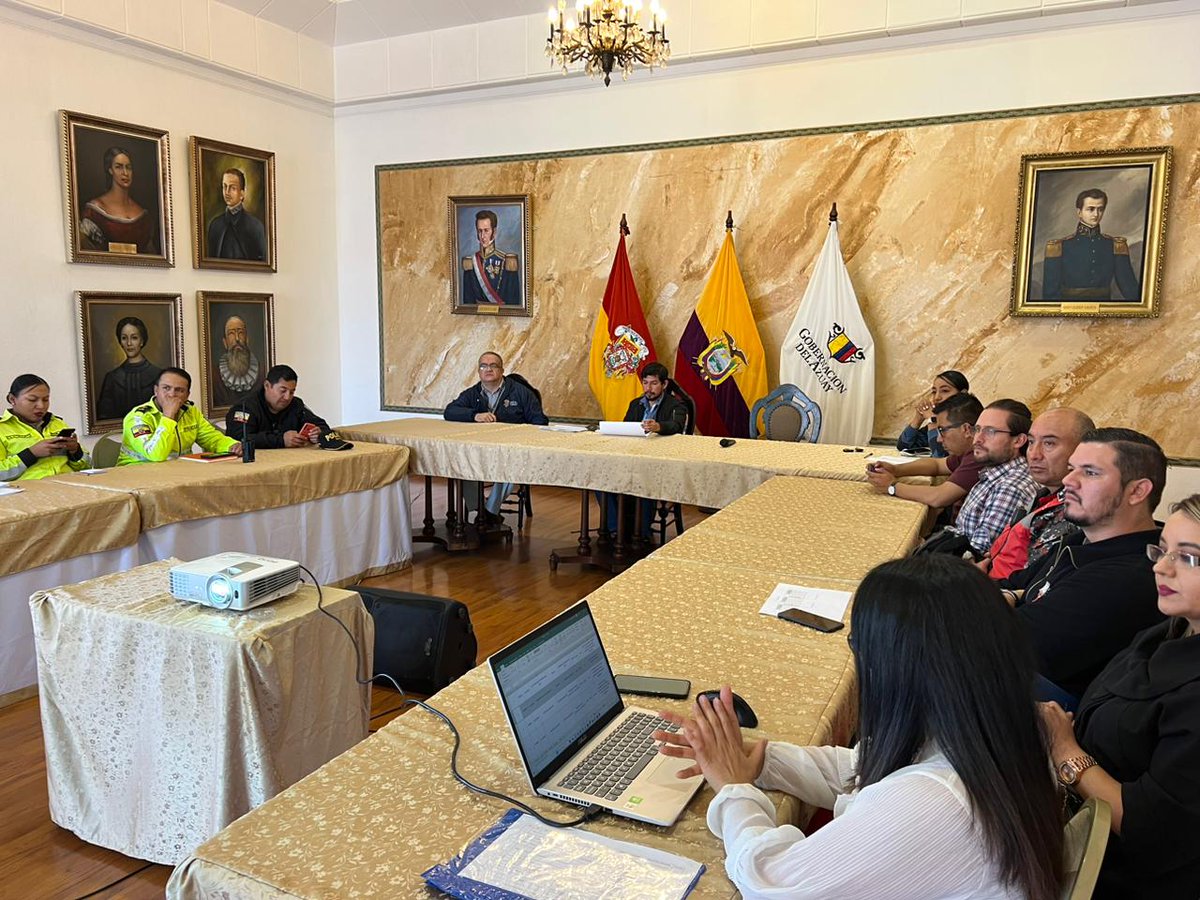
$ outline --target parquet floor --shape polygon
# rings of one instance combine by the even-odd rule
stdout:
[[[552,574],[546,561],[552,548],[573,545],[578,524],[578,494],[570,490],[535,487],[533,493],[534,516],[510,547],[498,542],[477,554],[449,555],[431,545],[417,544],[411,569],[371,580],[369,584],[459,599],[468,605],[479,642],[479,660],[532,629],[601,585],[610,576],[597,570],[564,565]],[[38,898],[161,898],[171,869],[90,845],[49,821],[44,756],[37,700],[33,698],[0,710],[0,900],[34,900]],[[401,712],[398,693],[378,686],[373,691],[371,730],[377,730]],[[414,522],[420,517],[422,479],[413,479]],[[691,525],[704,517],[696,509],[685,508],[685,520]],[[444,489],[435,481],[435,511],[441,512]]]

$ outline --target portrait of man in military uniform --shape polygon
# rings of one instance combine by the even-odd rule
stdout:
[[[1017,254],[1014,262],[1012,310],[1014,315],[1109,315],[1134,316],[1155,315],[1164,240],[1166,202],[1170,172],[1170,147],[1069,154],[1035,154],[1023,156],[1018,214]]]
[[[454,312],[528,315],[526,279],[528,228],[524,198],[451,198],[451,210],[454,282]]]

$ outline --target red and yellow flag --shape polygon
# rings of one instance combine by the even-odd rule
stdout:
[[[601,408],[603,420],[622,421],[631,402],[642,393],[640,373],[645,364],[657,359],[629,263],[624,230],[622,230],[600,311],[594,328],[589,361],[589,385]]]
[[[749,437],[749,411],[754,402],[767,393],[768,385],[765,355],[738,264],[731,231],[728,227],[725,240],[702,293],[680,339],[674,374],[679,385],[692,396],[697,408],[696,422],[698,431],[707,435]]]

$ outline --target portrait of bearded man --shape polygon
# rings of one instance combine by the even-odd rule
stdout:
[[[263,370],[259,359],[251,348],[246,323],[241,317],[235,315],[227,318],[224,325],[222,341],[224,352],[217,358],[217,378],[214,384],[214,406],[230,406],[241,397],[258,387]]]

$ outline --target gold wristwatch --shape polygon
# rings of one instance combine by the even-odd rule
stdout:
[[[1077,784],[1080,778],[1085,771],[1098,763],[1091,755],[1083,755],[1069,758],[1057,764],[1055,768],[1059,782],[1066,786],[1073,786]]]

